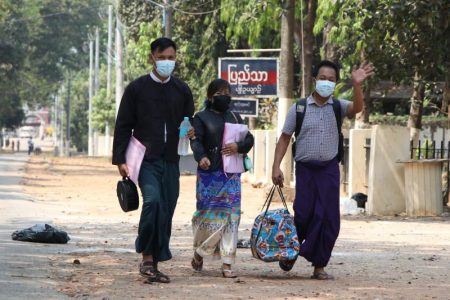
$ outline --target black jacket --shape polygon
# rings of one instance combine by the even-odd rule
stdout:
[[[148,74],[131,82],[126,88],[122,98],[116,121],[113,145],[113,151],[112,164],[118,164],[125,163],[125,154],[131,134],[146,146],[145,159],[160,158],[171,161],[178,161],[179,157],[177,153],[177,149],[179,138],[179,127],[184,117],[192,117],[194,110],[194,104],[192,94],[187,84],[172,75],[169,82],[162,84],[155,81]]]
[[[223,169],[222,156],[221,152],[224,128],[225,122],[230,123],[243,123],[242,119],[238,113],[234,113],[235,117],[233,115],[229,110],[224,113],[219,113],[210,109],[206,109],[194,115],[193,126],[195,130],[196,139],[191,140],[191,146],[194,153],[194,157],[197,162],[200,162],[203,157],[208,157],[211,163],[208,171],[215,171]],[[254,142],[253,136],[249,131],[244,140],[238,143],[238,153],[248,153],[253,146]]]

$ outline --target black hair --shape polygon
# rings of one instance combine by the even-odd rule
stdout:
[[[336,81],[339,81],[340,79],[339,70],[339,66],[336,64],[328,60],[322,60],[320,63],[315,66],[314,66],[312,74],[314,78],[317,77],[318,74],[321,67],[329,67],[334,69],[336,74]]]
[[[171,47],[176,51],[177,49],[176,45],[174,41],[168,38],[164,37],[160,38],[159,38],[153,41],[150,46],[151,48],[151,52],[152,54],[156,52],[156,51],[161,52]]]
[[[214,80],[208,85],[207,92],[207,98],[204,103],[207,109],[208,108],[211,106],[211,101],[207,100],[211,98],[212,98],[215,93],[221,90],[226,89],[230,90],[231,92],[231,87],[228,81],[219,78]]]
[[[230,90],[231,92],[231,88],[229,82],[223,79],[219,79],[221,78],[213,80],[208,86],[207,91],[207,96],[208,98],[212,98],[215,93],[221,90],[226,89]]]

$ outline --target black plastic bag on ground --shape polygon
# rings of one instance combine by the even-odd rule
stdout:
[[[37,224],[27,229],[19,230],[15,231],[12,235],[12,240],[33,242],[42,243],[51,243],[66,244],[70,239],[68,235],[65,231],[59,230],[47,224]]]

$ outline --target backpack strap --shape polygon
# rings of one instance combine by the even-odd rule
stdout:
[[[307,104],[306,98],[303,98],[296,102],[296,122],[295,133],[295,137],[296,139],[301,130],[302,125],[304,118],[306,112]]]
[[[341,105],[339,100],[335,99],[333,99],[333,104],[332,104],[337,124],[338,133],[341,134],[342,122]]]
[[[307,107],[306,100],[306,98],[304,98],[299,100],[296,104],[296,120],[295,137],[297,137],[300,132],[306,111]],[[332,104],[337,124],[338,132],[341,135],[342,121],[341,108],[340,101],[336,99],[333,99],[333,104]]]
[[[234,118],[236,122],[236,124],[240,124],[240,123],[237,118],[233,111],[230,110],[230,112]]]
[[[342,162],[342,161],[344,157],[344,138],[342,132],[342,122],[341,105],[340,101],[337,99],[333,99],[333,104],[332,104],[337,124],[338,134],[339,139],[338,144],[338,153],[336,159],[337,157],[338,162]]]

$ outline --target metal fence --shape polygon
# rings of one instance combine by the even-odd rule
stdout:
[[[412,140],[410,143],[410,158],[419,160],[424,159],[450,159],[450,140],[447,144],[447,148],[446,149],[444,141],[441,141],[440,148],[436,148],[436,140],[430,140],[426,139],[423,143],[420,139],[418,142],[417,147],[414,147],[414,143]]]

